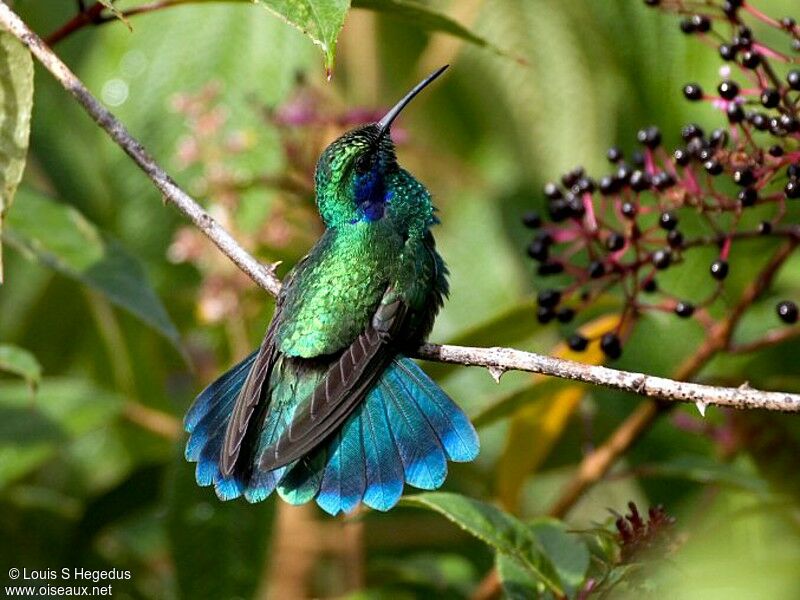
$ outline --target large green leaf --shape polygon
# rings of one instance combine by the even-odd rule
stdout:
[[[407,496],[402,499],[404,504],[420,506],[438,512],[469,533],[491,546],[500,553],[507,554],[531,571],[541,583],[556,594],[563,594],[563,588],[558,579],[558,575],[531,528],[513,516],[491,505],[457,494],[442,492],[434,492]]]
[[[350,6],[350,0],[255,0],[260,4],[289,23],[297,28],[310,38],[324,52],[326,69],[330,72],[333,66],[337,39],[344,23],[345,17]]]
[[[502,55],[508,55],[508,53],[446,15],[428,6],[412,0],[351,0],[352,8],[366,9],[382,13],[425,31],[445,33],[480,47],[486,48]]]
[[[22,377],[28,384],[31,389],[35,389],[38,385],[41,378],[41,366],[34,355],[23,349],[12,345],[4,344],[0,344],[0,371],[5,371]]]
[[[105,236],[78,211],[23,187],[13,210],[9,212],[4,240],[24,254],[65,275],[77,280],[104,295],[114,304],[127,310],[158,331],[178,347],[179,334],[161,302],[149,284],[142,265],[125,251],[119,243]]]
[[[28,148],[31,115],[33,100],[33,66],[29,51],[11,34],[0,31],[0,234],[2,232],[4,217],[11,204],[24,170]],[[2,250],[0,247],[0,285],[3,280]]]

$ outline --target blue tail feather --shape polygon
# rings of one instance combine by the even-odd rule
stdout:
[[[422,412],[414,402],[410,401],[401,377],[393,364],[386,371],[378,384],[385,392],[387,412],[392,432],[398,447],[405,473],[405,481],[415,487],[428,490],[436,489],[442,485],[447,473],[446,459],[441,443]]]
[[[264,451],[275,443],[291,421],[297,407],[314,389],[317,380],[279,360],[276,364],[269,385],[270,406],[260,427],[253,455],[253,471],[249,476],[221,477],[219,458],[228,420],[239,392],[255,359],[255,352],[205,389],[198,397],[184,421],[190,436],[186,448],[186,459],[197,462],[196,479],[201,486],[214,485],[217,495],[224,501],[244,495],[249,502],[261,502],[276,490],[285,501],[299,505],[315,498],[321,508],[333,515],[352,512],[361,502],[377,510],[386,511],[395,505],[402,494],[404,483],[423,489],[435,489],[441,486],[447,474],[447,461],[470,461],[478,454],[479,444],[476,432],[463,411],[410,359],[399,356],[389,365],[361,404],[326,445],[292,465],[272,471],[260,471],[257,466]]]
[[[187,432],[192,433],[199,422],[211,415],[219,414],[224,406],[229,401],[234,401],[246,378],[257,355],[257,351],[247,356],[243,360],[206,387],[197,397],[184,418],[184,425]]]
[[[236,399],[257,354],[253,353],[204,389],[195,401],[184,419],[184,425],[186,430],[190,435],[185,451],[186,461],[198,461],[203,447],[207,445],[212,437],[225,428]]]
[[[406,357],[398,356],[393,364],[401,373],[401,381],[409,395],[425,415],[444,448],[449,460],[456,462],[468,462],[475,459],[479,451],[479,439],[473,426],[463,411],[427,375],[416,363]]]
[[[362,437],[360,415],[351,415],[329,445],[328,461],[317,498],[318,505],[330,514],[335,515],[341,512],[348,513],[353,511],[362,500],[366,486],[365,459]]]
[[[369,394],[359,409],[366,466],[366,488],[363,498],[365,504],[376,510],[387,511],[397,503],[402,493],[404,481],[403,465],[391,431],[385,409],[383,392],[380,387],[376,387]]]

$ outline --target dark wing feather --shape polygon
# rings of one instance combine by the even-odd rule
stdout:
[[[280,320],[280,315],[286,291],[290,288],[295,275],[309,259],[307,254],[286,278],[277,302],[274,315],[252,367],[237,399],[226,430],[220,456],[220,472],[225,477],[231,476],[237,468],[244,443],[252,429],[253,416],[257,408],[263,413],[267,406],[259,406],[264,396],[264,385],[268,380],[277,355],[274,339]]]
[[[288,428],[271,448],[267,448],[263,454],[259,465],[260,469],[275,469],[289,464],[310,452],[322,443],[339,428],[358,405],[392,359],[397,350],[390,345],[392,340],[404,322],[407,311],[406,305],[399,299],[381,302],[368,328],[361,333],[330,367],[323,380],[315,389],[308,403],[294,417]],[[384,296],[384,300],[391,293],[391,289]]]
[[[239,459],[243,443],[248,432],[252,417],[262,398],[262,391],[271,371],[275,358],[276,351],[273,343],[277,319],[273,319],[236,402],[227,426],[220,456],[220,470],[223,476],[227,477],[233,474]]]

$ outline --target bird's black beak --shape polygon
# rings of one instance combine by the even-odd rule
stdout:
[[[419,83],[410,91],[393,107],[376,123],[380,138],[388,132],[393,122],[400,113],[414,98],[418,94],[426,87],[442,74],[450,65],[444,65],[429,75]]]

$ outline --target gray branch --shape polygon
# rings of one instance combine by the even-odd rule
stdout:
[[[761,409],[789,412],[800,412],[800,395],[787,393],[758,391],[745,385],[738,388],[719,387],[685,382],[579,363],[509,348],[485,348],[424,344],[416,351],[416,357],[427,360],[488,368],[495,377],[508,370],[525,371],[623,390],[647,397],[667,401],[696,403],[703,411],[708,404],[743,409]],[[173,204],[193,222],[217,247],[260,286],[274,296],[280,291],[281,283],[274,273],[274,265],[264,266],[238,244],[233,237],[194,200],[175,183],[115,116],[98,101],[86,87],[35,33],[4,3],[0,1],[0,26],[17,37],[68,92],[83,106],[86,111],[133,160],[161,192],[165,200]]]

